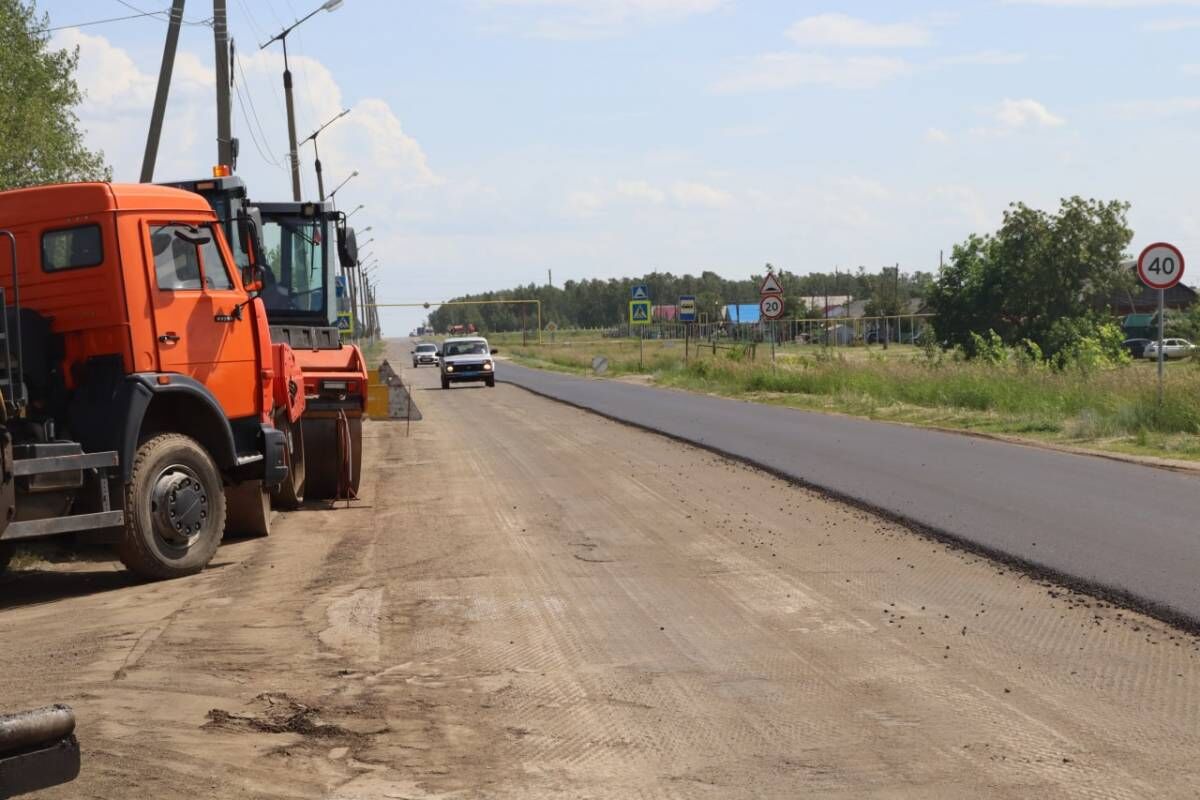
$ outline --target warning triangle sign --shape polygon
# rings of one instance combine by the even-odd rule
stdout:
[[[784,294],[782,285],[773,273],[768,273],[760,287],[760,295],[780,295]]]
[[[648,319],[649,306],[645,304],[635,303],[632,309],[632,319],[635,321],[644,321]]]
[[[649,299],[647,287],[644,285],[639,285],[632,288],[632,299],[637,300],[644,300]]]

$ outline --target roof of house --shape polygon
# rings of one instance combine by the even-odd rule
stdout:
[[[725,319],[730,322],[744,324],[757,324],[760,320],[761,314],[760,309],[758,304],[729,304],[724,306],[723,313]]]

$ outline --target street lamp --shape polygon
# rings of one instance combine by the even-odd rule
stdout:
[[[351,180],[359,175],[358,171],[354,170],[330,193],[328,199],[333,200],[337,192]],[[360,204],[355,210],[356,211],[364,207]],[[325,199],[323,195],[321,199]]]
[[[364,208],[364,204],[360,204],[354,209],[345,215],[348,220],[354,213]],[[343,181],[343,185],[346,182],[346,181]],[[347,181],[350,179],[347,177]]]
[[[300,143],[302,144],[312,140],[314,146],[315,162],[315,169],[317,178],[319,194],[319,199],[323,201],[325,198],[322,171],[322,165],[320,159],[317,138],[321,132],[338,120],[350,113],[350,109],[346,108],[338,114],[326,122]]]
[[[260,46],[260,51],[276,41],[282,43],[285,67],[283,75],[289,136],[289,153],[291,164],[293,195],[294,201],[299,202],[301,198],[300,178],[295,121],[292,78],[288,64],[286,38],[294,29],[320,11],[332,12],[341,6],[345,0],[327,0],[322,5],[280,32]]]

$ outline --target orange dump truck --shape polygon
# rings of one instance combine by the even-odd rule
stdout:
[[[8,562],[15,541],[70,533],[112,543],[126,567],[147,577],[164,578],[199,572],[212,557],[226,529],[263,534],[269,526],[269,493],[288,478],[286,437],[273,421],[294,412],[303,397],[290,396],[286,386],[304,381],[298,370],[274,358],[265,303],[250,293],[262,285],[256,264],[240,270],[219,219],[206,201],[192,193],[158,186],[81,183],[0,192],[0,297],[4,310],[0,332],[0,568]],[[258,233],[248,215],[232,221],[247,254],[254,254]]]

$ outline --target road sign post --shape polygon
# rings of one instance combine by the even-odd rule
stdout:
[[[771,342],[771,355],[772,367],[774,370],[777,330],[776,320],[782,317],[784,313],[783,286],[773,272],[768,272],[760,287],[760,311],[762,318],[770,322]]]
[[[1164,397],[1164,367],[1165,291],[1179,283],[1183,276],[1185,265],[1184,257],[1179,249],[1173,245],[1165,242],[1157,242],[1146,247],[1139,256],[1137,264],[1138,276],[1145,285],[1158,290],[1158,336],[1157,345],[1158,405],[1162,405]]]
[[[639,372],[643,370],[644,360],[644,337],[645,327],[650,324],[651,310],[651,302],[649,298],[647,288],[643,285],[633,287],[632,292],[633,299],[629,302],[629,318],[631,326],[637,325],[639,329]]]

